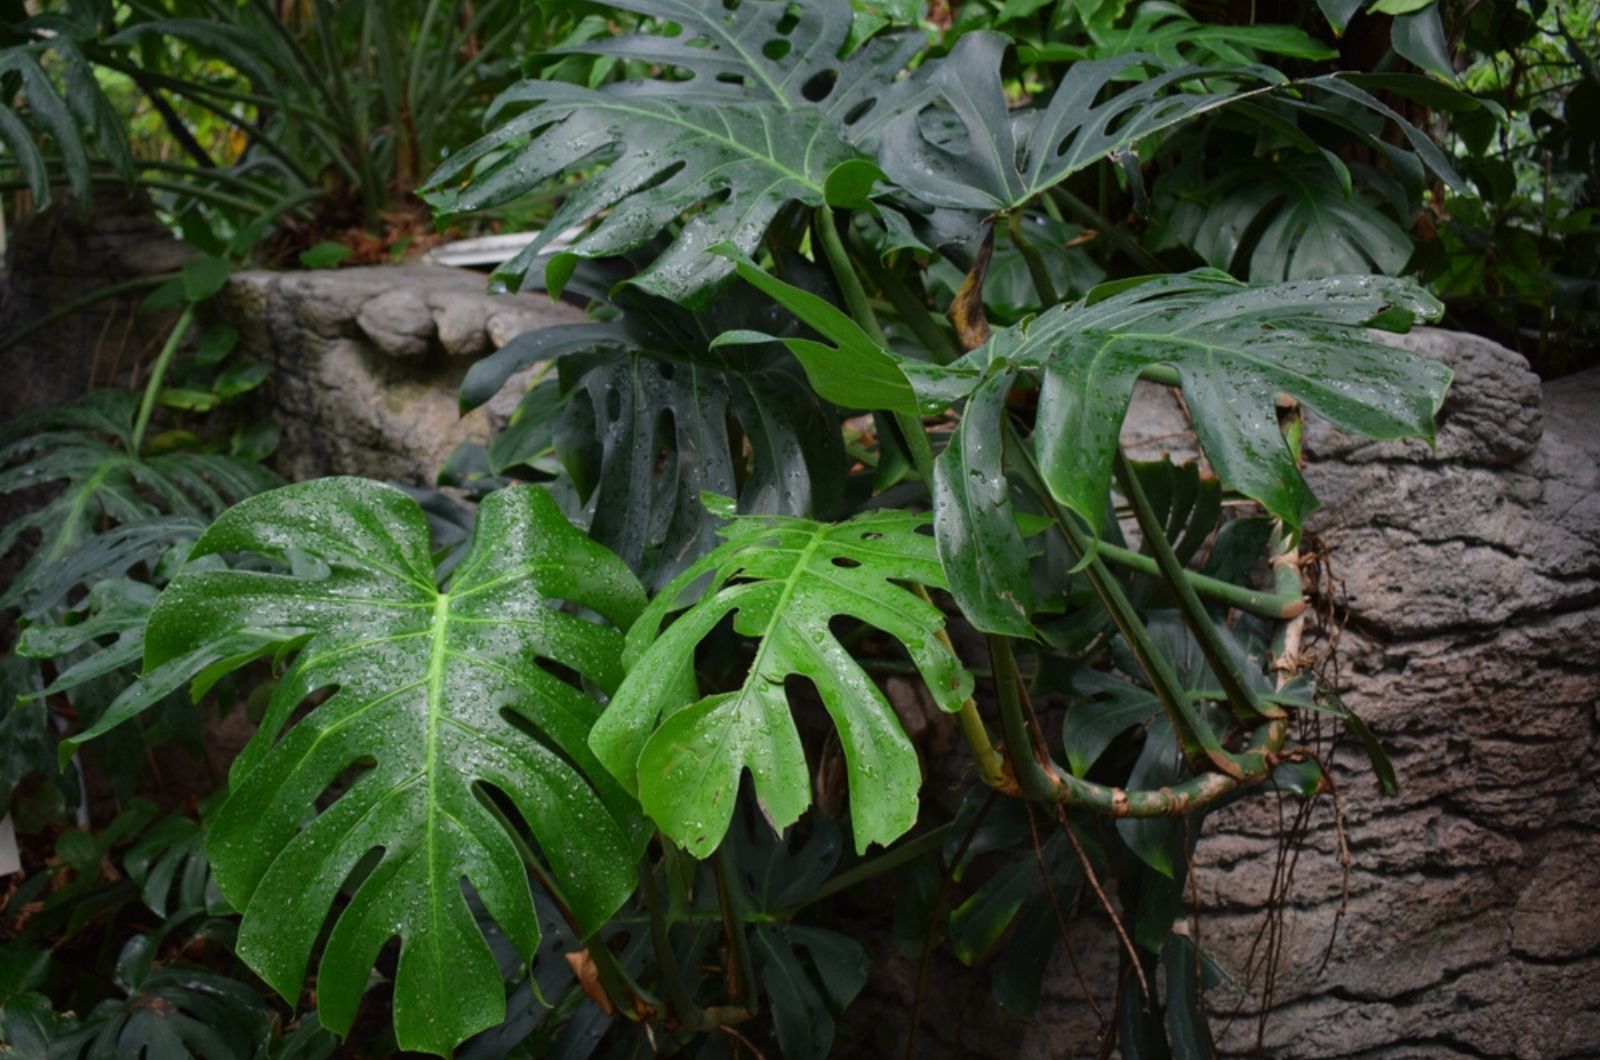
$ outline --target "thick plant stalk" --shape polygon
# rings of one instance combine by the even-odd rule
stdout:
[[[1047,266],[1038,250],[1027,238],[1023,231],[1022,210],[1012,211],[1007,220],[1007,230],[1012,243],[1021,253],[1042,306],[1048,308],[1057,304],[1060,300]]]
[[[759,1012],[760,1000],[744,924],[742,891],[729,872],[727,852],[720,848],[714,857],[718,893],[731,964],[730,985],[733,1003],[753,1015]]]
[[[1184,622],[1195,636],[1208,665],[1217,678],[1236,715],[1241,721],[1249,722],[1267,715],[1281,716],[1283,711],[1265,709],[1255,694],[1245,683],[1217,631],[1166,536],[1165,531],[1126,456],[1119,447],[1115,455],[1114,470],[1133,511],[1147,546],[1151,549],[1160,572],[1160,576]]]
[[[951,363],[960,357],[961,353],[953,338],[940,328],[933,313],[892,269],[876,260],[871,249],[852,233],[851,248],[871,277],[882,289],[906,326],[911,329],[935,363],[943,365]]]
[[[1288,587],[1272,593],[1252,590],[1184,568],[1184,581],[1200,596],[1236,609],[1265,618],[1281,620],[1293,619],[1305,611],[1307,603],[1297,588]],[[1102,541],[1097,548],[1101,556],[1118,565],[1142,574],[1160,577],[1160,568],[1155,560],[1141,553]]]
[[[958,718],[963,736],[976,763],[982,780],[987,786],[997,789],[1008,787],[1010,783],[1004,767],[1004,760],[999,751],[995,748],[973,698],[969,696],[962,704]],[[956,654],[947,632],[942,626],[935,634],[940,642],[952,655]],[[925,587],[912,583],[912,591],[931,605],[932,601]]]
[[[1246,752],[1234,757],[1239,766],[1238,776],[1207,771],[1179,784],[1155,790],[1130,790],[1088,781],[1061,771],[1037,755],[1020,698],[1020,679],[1008,638],[994,636],[990,641],[996,679],[996,689],[1006,736],[1006,750],[1023,797],[1035,801],[1084,808],[1116,818],[1179,817],[1213,803],[1239,789],[1263,782],[1269,777],[1284,747],[1287,735],[1287,723],[1278,718],[1256,728]]]
[[[1237,776],[1241,768],[1196,713],[1179,686],[1168,662],[1154,645],[1126,595],[1095,554],[1095,546],[1054,499],[1043,482],[1028,445],[1017,435],[1014,425],[1006,424],[1009,444],[1022,456],[1018,470],[1026,483],[1053,518],[1073,552],[1086,562],[1086,573],[1093,588],[1137,658],[1171,723],[1186,758],[1193,764],[1204,759],[1229,776]]]

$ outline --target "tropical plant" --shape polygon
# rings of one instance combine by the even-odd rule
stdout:
[[[387,220],[393,240],[415,236],[390,214],[416,204],[410,195],[438,159],[470,138],[485,101],[519,74],[512,52],[529,42],[556,42],[583,32],[565,5],[392,2],[324,3],[279,8],[263,2],[131,4],[94,0],[86,3],[48,4],[36,13],[19,12],[0,39],[0,157],[40,209],[51,202],[53,185],[65,184],[80,203],[87,203],[96,184],[115,182],[148,190],[191,240],[218,254],[231,237],[251,246],[282,220],[309,231],[294,249],[309,247],[319,233],[361,227],[378,239]],[[145,140],[129,140],[130,121],[137,113],[154,119]]]
[[[1207,1055],[1208,956],[1171,926],[1185,912],[1187,866],[1206,812],[1266,789],[1312,798],[1331,789],[1315,717],[1344,721],[1393,782],[1372,734],[1316,682],[1292,647],[1302,529],[1316,502],[1298,467],[1304,414],[1372,438],[1431,437],[1449,370],[1369,337],[1438,316],[1436,300],[1393,275],[1328,275],[1328,263],[1397,270],[1394,235],[1351,190],[1361,153],[1373,186],[1455,178],[1440,151],[1376,93],[1425,91],[1414,78],[1288,77],[1260,59],[1322,55],[1303,33],[1262,32],[1233,45],[1150,5],[1067,53],[973,30],[946,48],[880,14],[858,21],[846,0],[625,0],[616,33],[576,32],[546,77],[512,85],[489,111],[490,133],[443,165],[426,193],[445,213],[497,206],[581,172],[541,237],[498,276],[587,302],[594,320],[525,335],[472,368],[461,401],[477,407],[531,363],[547,367],[488,451],[470,533],[454,513],[436,542],[418,500],[390,486],[349,477],[293,484],[239,499],[145,579],[81,578],[53,632],[28,630],[35,654],[141,652],[144,676],[72,730],[63,753],[115,739],[183,685],[251,697],[259,724],[218,805],[134,858],[149,892],[195,865],[187,894],[240,910],[235,953],[281,998],[258,1010],[219,983],[150,971],[134,946],[112,998],[143,991],[191,1021],[159,1030],[221,1054],[269,1041],[315,977],[316,1034],[352,1034],[363,1007],[388,1011],[397,1048],[469,1055],[592,1055],[598,1050],[761,1049],[820,1059],[835,1047],[867,966],[829,899],[893,874],[908,899],[899,927],[928,953],[945,938],[962,961],[987,963],[998,998],[1016,1013],[1035,1005],[1060,910],[1091,894],[1122,943],[1109,1035],[1126,1056]],[[1104,223],[1111,189],[1143,202],[1146,173],[1204,164],[1232,121],[1267,126],[1337,181],[1344,215],[1367,222],[1361,239],[1320,251],[1292,218],[1331,203],[1322,192],[1250,197],[1227,181],[1194,185],[1235,217],[1236,238],[1177,221],[1170,247]],[[1201,462],[1132,461],[1120,433],[1140,381],[1181,393]],[[1216,267],[1154,276],[1082,261],[1069,212],[1135,263],[1186,246]],[[45,1019],[31,973],[0,984],[0,1019]],[[1122,54],[1115,26],[1171,29],[1153,54]],[[203,1044],[190,1025],[207,1012],[239,1039]],[[571,79],[573,54],[614,63],[592,78]],[[130,1021],[64,1040],[156,1032]],[[555,232],[577,227],[569,251],[545,253]],[[1313,130],[1347,131],[1345,156]],[[110,471],[70,497],[115,487]]]

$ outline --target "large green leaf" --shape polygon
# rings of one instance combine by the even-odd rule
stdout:
[[[892,84],[916,52],[921,37],[913,32],[874,39],[844,57],[852,19],[849,0],[804,0],[795,4],[753,0],[735,5],[704,4],[691,0],[629,0],[611,5],[646,17],[641,31],[575,45],[575,50],[649,63],[658,75],[593,89],[554,81],[524,81],[502,94],[489,113],[490,122],[524,105],[479,141],[445,161],[424,193],[443,213],[461,212],[504,203],[572,170],[605,162],[569,195],[535,242],[496,273],[514,285],[554,236],[602,215],[605,219],[572,244],[571,252],[582,258],[606,257],[641,246],[684,218],[670,246],[633,280],[643,289],[685,304],[704,304],[732,269],[728,261],[704,252],[726,240],[750,254],[783,206],[862,201],[876,171],[862,150],[903,91]]]
[[[1274,398],[1284,392],[1340,427],[1372,438],[1431,437],[1451,371],[1436,361],[1372,341],[1365,328],[1375,320],[1397,326],[1439,315],[1439,303],[1408,282],[1356,275],[1249,288],[1219,273],[1203,271],[1161,278],[1045,313],[1030,323],[996,333],[986,347],[991,360],[1043,372],[1035,441],[1044,477],[1054,497],[1097,527],[1103,523],[1121,425],[1139,373],[1162,365],[1176,370],[1198,438],[1217,476],[1296,528],[1315,503],[1278,428]]]
[[[520,336],[472,368],[462,390],[463,404],[470,407],[492,395],[516,369],[535,361],[556,358],[559,375],[528,391],[507,431],[490,443],[491,466],[496,472],[553,451],[568,471],[592,515],[589,530],[651,584],[663,583],[714,546],[717,520],[699,501],[703,491],[737,497],[740,511],[806,516],[831,514],[843,491],[845,464],[837,411],[808,387],[795,360],[775,344],[712,349],[714,337],[726,330],[757,326],[781,333],[795,330],[788,316],[764,300],[725,298],[701,312],[689,312],[660,299],[632,297],[620,315],[606,321],[543,329]]]
[[[568,910],[588,930],[615,912],[630,892],[642,834],[630,798],[601,769],[584,743],[598,707],[587,695],[540,665],[544,659],[606,690],[621,681],[622,633],[561,608],[568,601],[624,628],[644,603],[641,590],[621,562],[568,524],[546,493],[530,486],[492,493],[480,507],[472,544],[444,592],[436,587],[424,512],[403,492],[363,479],[327,479],[272,490],[228,510],[195,546],[194,556],[241,551],[296,558],[296,574],[236,570],[183,573],[170,584],[150,617],[145,664],[150,669],[245,631],[269,631],[307,638],[276,688],[256,735],[232,767],[229,796],[212,823],[208,849],[221,890],[243,914],[238,951],[280,994],[296,997],[324,921],[333,921],[316,977],[322,1024],[347,1032],[379,951],[395,935],[401,939],[393,1005],[400,1046],[442,1053],[504,1017],[502,979],[462,889],[466,882],[526,959],[540,937],[512,817],[525,821]],[[291,723],[310,695],[332,688],[336,691]],[[329,914],[345,885],[354,889],[348,904]]]
[[[1412,241],[1404,229],[1345,180],[1322,159],[1308,157],[1263,167],[1260,159],[1238,167],[1202,188],[1185,190],[1169,222],[1177,237],[1196,251],[1208,264],[1262,283],[1371,272],[1397,275],[1411,258]]]
[[[762,810],[776,829],[795,821],[811,801],[811,780],[783,684],[792,675],[813,683],[837,729],[846,761],[856,848],[892,841],[915,824],[920,773],[916,753],[882,693],[829,630],[835,617],[854,618],[903,643],[937,701],[946,710],[957,711],[971,687],[971,678],[936,635],[944,623],[941,612],[897,582],[943,588],[946,584],[924,516],[882,510],[837,525],[790,518],[743,517],[723,529],[726,542],[665,587],[628,634],[629,675],[593,732],[590,743],[606,766],[630,788],[664,832],[699,857],[711,853],[726,832],[744,771],[749,769]],[[735,631],[758,639],[755,658],[738,688],[701,697],[683,689],[698,643],[731,614]],[[663,631],[668,614],[688,608]]]
[[[1123,26],[1121,17],[1088,19],[1085,25],[1088,43],[1051,42],[1019,47],[1019,56],[1025,63],[1055,62],[1110,58],[1134,52],[1148,52],[1170,67],[1193,63],[1209,65],[1245,65],[1256,61],[1260,52],[1319,61],[1338,57],[1338,52],[1295,26],[1267,24],[1242,25],[1201,22],[1177,4],[1160,0],[1148,0],[1139,4]],[[1120,16],[1123,5],[1115,5],[1114,14]]]
[[[963,36],[949,55],[934,66],[928,78],[946,109],[904,106],[887,121],[880,139],[879,164],[894,183],[919,200],[937,206],[994,212],[1015,209],[1074,173],[1136,145],[1141,139],[1242,98],[1233,82],[1270,86],[1283,78],[1265,67],[1245,67],[1224,71],[1195,66],[1162,71],[1150,56],[1137,53],[1071,65],[1044,109],[1009,110],[999,68],[1009,41],[996,33],[976,32]],[[1142,76],[1153,65],[1159,71],[1124,87],[1124,82]],[[1204,80],[1205,88],[1179,92]],[[1111,84],[1119,90],[1104,96]]]

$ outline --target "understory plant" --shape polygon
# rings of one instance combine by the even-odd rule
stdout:
[[[1322,274],[1254,242],[1245,283],[1216,268],[1112,279],[1081,251],[1105,186],[1145,203],[1144,171],[1212,118],[1242,115],[1345,172],[1328,129],[1408,178],[1456,179],[1443,155],[1376,92],[1427,94],[1431,84],[1399,75],[1288,77],[1263,61],[1312,49],[1293,32],[1094,56],[1026,49],[984,29],[934,47],[922,30],[854,17],[846,0],[625,0],[626,31],[580,39],[572,51],[617,61],[612,78],[519,81],[490,108],[488,135],[445,161],[424,193],[445,216],[498,207],[580,172],[547,228],[496,280],[584,303],[592,319],[524,334],[472,367],[461,396],[473,408],[539,364],[512,421],[478,456],[473,511],[355,477],[244,489],[198,514],[209,526],[147,562],[148,578],[95,583],[28,629],[37,659],[56,659],[43,631],[80,629],[142,655],[142,676],[72,730],[62,760],[140,725],[190,691],[248,698],[257,726],[193,843],[192,909],[239,913],[229,949],[294,1010],[316,998],[287,1046],[260,1006],[218,984],[151,971],[152,940],[123,954],[117,986],[173,1020],[161,1032],[195,1055],[320,1055],[387,1007],[397,1048],[466,1056],[825,1055],[841,1047],[841,1023],[870,976],[860,915],[927,961],[938,945],[982,968],[1007,1011],[1030,1015],[1072,908],[1112,922],[1121,971],[1089,992],[1108,1000],[1102,1042],[1130,1057],[1211,1055],[1205,993],[1226,975],[1187,930],[1190,859],[1208,813],[1266,791],[1314,799],[1332,789],[1322,717],[1350,727],[1386,786],[1394,781],[1369,731],[1319,683],[1300,652],[1302,529],[1316,502],[1298,467],[1304,414],[1368,438],[1431,437],[1449,370],[1370,336],[1435,318],[1439,303],[1404,279]],[[1122,435],[1131,400],[1150,387],[1177,395],[1193,432],[1191,460],[1136,459]],[[21,952],[0,1015],[50,1037]],[[106,489],[117,475],[169,475],[134,442],[82,488]],[[129,1030],[66,1028],[62,1056]],[[1392,257],[1358,241],[1329,253],[1381,269]],[[125,581],[127,625],[93,626]],[[1232,265],[1200,221],[1181,236]],[[899,898],[892,919],[866,884],[887,881]],[[198,1036],[212,1018],[231,1038]]]

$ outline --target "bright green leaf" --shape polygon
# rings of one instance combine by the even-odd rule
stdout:
[[[640,610],[643,593],[621,562],[571,527],[545,492],[532,487],[500,489],[481,504],[471,546],[444,590],[437,588],[424,512],[400,490],[360,479],[323,479],[264,493],[227,511],[195,546],[194,557],[232,551],[299,556],[298,575],[239,570],[180,573],[154,608],[146,636],[146,666],[151,669],[247,631],[309,635],[273,694],[256,735],[231,768],[229,797],[213,819],[207,847],[223,894],[243,913],[238,952],[276,991],[296,999],[324,920],[332,923],[316,977],[321,1020],[338,1034],[348,1031],[380,950],[391,937],[401,937],[393,1006],[400,1047],[446,1054],[462,1039],[504,1018],[502,977],[462,890],[466,881],[525,960],[540,938],[526,872],[510,825],[477,791],[492,788],[526,822],[567,907],[587,931],[606,920],[630,894],[642,835],[629,797],[599,767],[584,742],[599,707],[585,694],[536,663],[545,658],[608,690],[620,681],[620,631],[560,609],[565,601],[596,612],[620,629]],[[291,723],[306,697],[329,687],[338,690]],[[348,904],[333,908],[347,879],[354,890]]]
[[[784,518],[740,517],[722,531],[727,541],[664,588],[629,633],[629,676],[596,727],[590,741],[602,762],[632,790],[665,833],[698,857],[716,849],[729,825],[742,774],[748,769],[764,813],[776,829],[793,822],[811,802],[811,781],[783,683],[792,675],[811,680],[838,730],[847,768],[854,836],[858,850],[894,840],[915,824],[920,773],[917,756],[883,694],[829,630],[829,622],[841,616],[860,620],[903,643],[941,708],[956,711],[971,689],[971,678],[936,636],[944,621],[938,609],[896,583],[904,581],[943,589],[946,584],[924,516],[881,510],[837,525]],[[739,688],[684,703],[682,687],[698,643],[731,613],[736,631],[757,640],[756,656]],[[710,578],[692,602],[682,597]],[[663,630],[670,612],[688,608]]]

